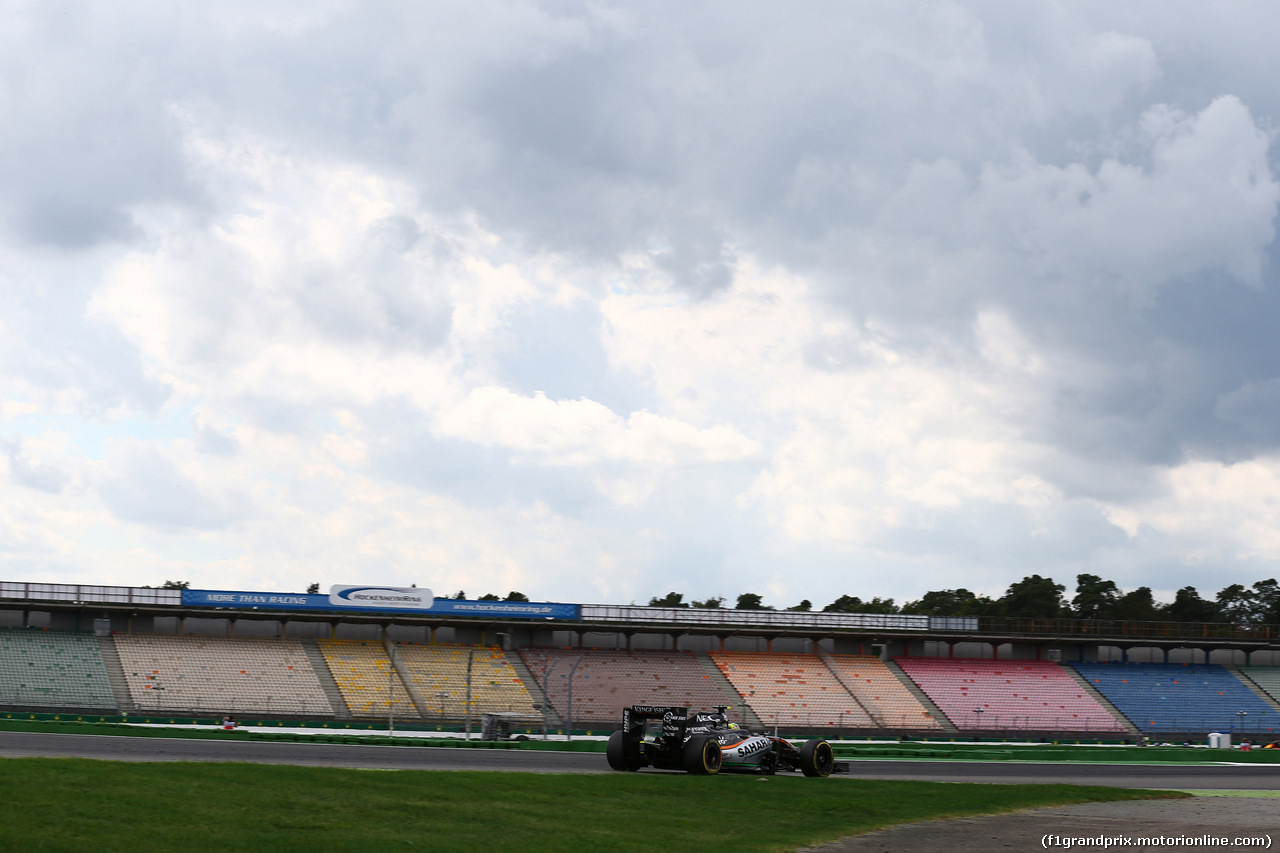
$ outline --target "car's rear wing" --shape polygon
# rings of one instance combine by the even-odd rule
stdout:
[[[680,706],[634,705],[623,709],[623,730],[631,737],[643,736],[644,725],[648,720],[662,719],[663,729],[662,739],[667,746],[677,749],[682,748],[688,723],[688,708]]]

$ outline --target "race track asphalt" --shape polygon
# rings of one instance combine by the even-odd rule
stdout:
[[[285,742],[0,732],[0,757],[73,757],[136,761],[224,761],[386,769],[514,771],[550,773],[609,773],[603,754],[509,750],[489,750]],[[1168,764],[1147,765],[934,761],[858,760],[850,762],[852,778],[1031,784],[1060,783],[1146,788],[1265,790],[1280,790],[1280,765],[1225,765],[1203,766]]]

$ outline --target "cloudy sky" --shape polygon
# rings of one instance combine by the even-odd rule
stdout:
[[[200,588],[302,590],[309,582],[415,584],[446,594],[522,591],[535,599],[638,604],[673,589],[698,598],[754,591],[776,607],[849,595],[906,598],[957,585],[993,595],[1032,572],[1069,584],[1083,571],[1166,597],[1187,583],[1206,591],[1275,576],[1280,555],[1280,258],[1276,236],[1280,102],[1274,44],[1280,14],[1271,3],[1083,2],[421,2],[2,2],[0,47],[0,576],[14,580],[144,585],[180,578]]]

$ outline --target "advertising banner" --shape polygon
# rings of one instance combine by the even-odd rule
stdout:
[[[401,613],[423,616],[443,616],[512,619],[552,619],[577,620],[580,616],[580,605],[563,603],[484,601],[431,598],[430,590],[367,586],[334,586],[330,595],[313,594],[202,590],[181,590],[182,605],[188,607],[205,607],[304,611]],[[354,595],[342,596],[343,591],[367,591],[369,598],[359,598]],[[402,599],[420,597],[418,602]],[[335,596],[344,603],[334,603]]]
[[[398,609],[429,610],[433,608],[434,600],[431,590],[414,588],[397,588],[374,586],[335,585],[330,587],[329,604],[340,607],[354,607],[384,609],[391,607]]]
[[[329,609],[327,596],[304,594],[201,590],[184,589],[182,593],[182,606],[284,609]]]
[[[576,620],[580,618],[581,605],[562,603],[486,601],[475,601],[448,599],[436,599],[432,612],[438,614],[466,615],[519,618]]]

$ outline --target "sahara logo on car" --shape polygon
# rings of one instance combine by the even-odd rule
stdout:
[[[752,738],[733,747],[728,750],[743,758],[748,758],[758,753],[768,750],[770,747],[770,741],[766,738]]]

